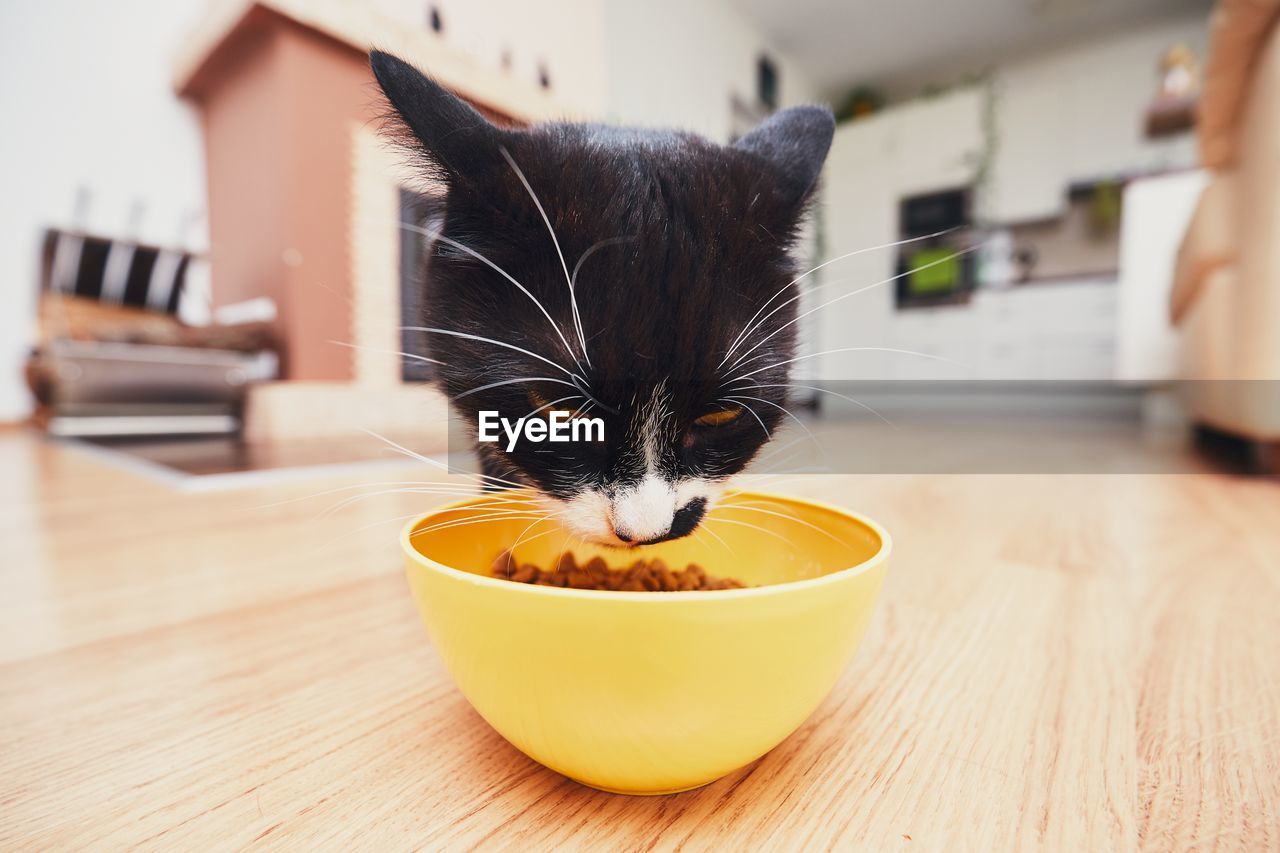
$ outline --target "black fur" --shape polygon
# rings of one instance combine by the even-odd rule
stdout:
[[[372,53],[372,69],[401,123],[400,131],[426,171],[448,185],[444,236],[485,256],[527,288],[545,307],[568,341],[573,355],[530,298],[488,265],[442,240],[435,243],[426,273],[423,325],[490,337],[532,351],[580,375],[595,404],[588,414],[605,418],[605,443],[589,445],[522,444],[512,455],[487,446],[488,466],[563,499],[586,487],[610,489],[638,479],[639,432],[656,390],[665,388],[661,472],[673,482],[692,476],[718,480],[738,472],[754,457],[784,416],[786,388],[757,386],[787,382],[786,364],[734,383],[735,374],[793,358],[795,326],[778,333],[737,371],[719,367],[724,354],[755,312],[797,274],[790,253],[835,127],[829,110],[815,106],[784,110],[727,148],[690,133],[625,129],[583,124],[545,124],[522,130],[500,129],[414,68],[388,54]],[[535,408],[530,391],[547,402],[576,392],[569,386],[547,382],[503,385],[475,395],[467,391],[506,378],[547,377],[572,382],[563,371],[508,348],[426,332],[444,392],[472,424],[481,408],[517,418]],[[590,366],[575,332],[566,275],[549,232],[503,150],[522,171],[550,219],[570,272],[588,251],[577,278],[576,293]],[[725,425],[705,427],[693,423],[706,412],[734,405],[725,394],[759,397],[770,402],[738,401],[751,409]],[[737,349],[740,354],[797,316],[793,301]],[[706,502],[682,516],[671,532],[689,533],[700,521]],[[773,302],[772,308],[794,295],[794,285]],[[562,404],[581,409],[585,398]]]

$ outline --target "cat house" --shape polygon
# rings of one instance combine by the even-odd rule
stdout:
[[[397,431],[444,423],[444,403],[405,363],[401,326],[413,324],[413,250],[422,238],[400,224],[416,210],[411,200],[433,191],[403,169],[396,151],[379,133],[382,106],[369,70],[367,52],[374,44],[410,58],[498,123],[515,124],[572,116],[545,91],[474,61],[428,28],[413,29],[360,5],[327,0],[237,0],[213,4],[175,62],[174,86],[200,110],[206,152],[213,298],[215,306],[268,296],[278,307],[274,331],[281,344],[282,381],[253,388],[247,418],[249,436],[267,438],[344,434],[355,428]]]

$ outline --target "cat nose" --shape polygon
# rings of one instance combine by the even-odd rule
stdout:
[[[627,528],[621,527],[614,523],[613,528],[614,536],[623,543],[628,545],[637,544],[650,544],[657,541],[662,541],[666,534],[665,532],[657,535],[643,538],[629,531]]]
[[[647,477],[639,483],[616,494],[611,502],[610,513],[613,530],[618,539],[628,544],[643,544],[660,540],[669,534],[677,510],[675,491],[672,484],[657,477]]]
[[[672,513],[670,520],[665,526],[666,530],[644,538],[640,542],[629,530],[614,525],[614,534],[618,539],[627,544],[647,545],[681,538],[690,534],[697,528],[705,515],[707,502],[705,498],[701,497],[692,500]]]

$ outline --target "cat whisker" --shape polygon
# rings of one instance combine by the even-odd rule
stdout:
[[[803,450],[797,447],[807,441],[807,436],[801,435],[775,448],[752,461],[752,465],[759,463],[781,466],[786,464],[788,460],[801,454]],[[754,468],[750,468],[743,473],[751,476],[770,477],[776,477],[784,475]],[[730,489],[725,492],[726,495],[742,492],[743,489]],[[829,467],[817,470],[831,471]],[[796,472],[788,471],[788,475]]]
[[[779,459],[768,458],[760,460],[768,464],[770,468],[752,467],[742,473],[749,476],[770,477],[794,474],[802,471],[831,473],[834,469],[829,466],[812,467],[801,469],[793,469],[788,467],[791,460],[801,457],[802,451],[796,450]],[[806,441],[807,437],[801,436],[796,440],[801,442]]]
[[[502,484],[506,487],[521,489],[527,488],[526,484],[482,473],[456,472],[446,464],[417,453],[383,436],[372,430],[362,428],[361,431],[385,443],[393,449],[422,463],[435,467],[452,475],[457,475],[469,477],[479,481],[487,481]]]
[[[753,387],[765,388],[770,387],[781,387],[808,390],[829,394],[856,405],[877,417],[887,425],[896,426],[874,408],[856,399],[819,386],[790,383],[755,383]]]
[[[346,507],[358,502],[376,497],[394,494],[424,494],[442,497],[450,497],[459,499],[476,496],[474,487],[467,487],[467,491],[443,492],[432,490],[411,488],[387,489],[350,496],[327,509],[316,517],[326,517],[336,514]],[[528,498],[512,498],[501,500],[493,500],[486,502],[485,506],[527,503]]]
[[[832,474],[837,473],[835,469],[830,466],[808,466],[810,467],[790,469],[783,471],[764,471],[750,472],[758,476],[774,476],[812,474],[814,473],[823,474]]]
[[[532,493],[537,492],[527,484],[479,472],[472,472],[458,471],[456,475],[472,478],[476,486],[483,489],[490,486],[506,491],[528,491]],[[448,466],[441,463],[436,463],[443,466],[445,470],[449,470]]]
[[[766,335],[752,347],[737,358],[729,370],[735,369],[742,364],[744,359],[782,331],[818,311],[867,291],[896,281],[905,277],[954,260],[983,248],[987,243],[981,242],[949,254],[943,257],[866,286],[841,295],[804,312]],[[765,319],[801,297],[797,295],[776,307]]]
[[[403,522],[420,516],[421,512],[410,513],[410,514],[383,519],[369,523],[348,531],[328,540],[315,548],[319,552],[323,552],[337,543],[366,530],[395,522]]]
[[[700,524],[698,530],[699,535],[704,532],[716,540],[720,545],[726,549],[735,560],[739,559],[736,551],[728,544],[726,540],[713,530],[707,524]]]
[[[310,494],[264,504],[257,505],[254,509],[268,509],[338,493],[355,489],[383,486],[428,486],[433,484],[427,481],[379,481],[368,483],[361,483],[338,487]]]
[[[438,522],[434,524],[447,524],[468,519],[473,517],[507,515],[531,515],[536,513],[537,509],[530,500],[514,500],[503,502],[507,505],[499,505],[495,502],[486,502],[479,505],[463,507],[456,511],[464,514],[459,517],[447,519]]]
[[[509,554],[514,554],[515,550],[524,539],[528,532],[539,524],[554,520],[550,513],[536,520],[525,528],[510,547],[506,549]],[[510,568],[510,558],[509,557],[508,564]],[[549,533],[554,531],[545,531]]]
[[[529,530],[536,526],[536,522],[526,529],[512,546],[506,551],[513,553],[516,547],[522,543],[527,544],[543,537],[555,533],[559,528],[554,527],[527,538],[525,536]],[[563,542],[567,544],[570,538],[577,539],[569,534]],[[563,543],[561,549],[562,554],[564,550]],[[509,560],[509,568],[512,562]],[[550,518],[546,520],[554,520]]]
[[[750,406],[743,406],[742,408],[755,419],[763,431],[767,441],[772,438],[770,431],[756,412]],[[715,402],[733,402],[731,398],[727,397],[721,397]]]
[[[616,414],[617,410],[602,403],[591,395],[586,382],[581,376],[542,356],[512,344],[486,337],[452,330],[432,327],[404,326],[400,330],[443,334],[470,340],[488,343],[520,352],[537,359],[566,373],[573,381],[550,379],[544,380],[568,385],[578,390],[586,397],[612,413]],[[491,385],[485,388],[496,387]]]
[[[569,381],[550,377],[518,377],[490,383],[470,389],[455,396],[455,400],[498,387],[514,384],[537,382],[546,382],[570,386],[576,389],[578,386]]]
[[[806,437],[800,436],[783,444],[770,447],[769,451],[760,457],[762,461],[770,459],[804,441]]]
[[[719,505],[726,509],[735,509],[756,512],[786,519],[811,529],[826,536],[839,544],[846,546],[851,545],[848,541],[837,536],[819,526],[806,521],[790,513],[781,512],[765,509],[743,502],[734,503],[728,502],[723,502]],[[775,502],[769,502],[778,506],[784,506]]]
[[[576,285],[576,279],[581,268],[587,259],[599,249],[609,246],[632,241],[636,237],[615,237],[601,240],[591,246],[581,255],[574,268],[570,276],[571,285]]]
[[[750,523],[737,520],[720,517],[713,518],[709,515],[704,521],[705,524],[730,524],[749,528],[773,537],[785,542],[790,547],[795,548],[796,546],[793,540],[775,531]]]
[[[744,394],[739,394],[723,398],[741,403],[743,401],[751,401],[763,403],[779,410],[789,417],[799,426],[807,432],[807,427],[800,418],[784,406],[766,399]]]
[[[728,380],[726,384],[730,384],[742,381],[756,374],[798,362],[827,355],[851,352],[884,352],[908,355],[951,364],[967,368],[969,365],[944,357],[916,351],[896,348],[882,347],[845,347],[807,354],[759,368]]]
[[[456,472],[460,475],[473,478],[478,486],[484,487],[490,485],[506,490],[513,491],[526,490],[532,492],[536,491],[525,483],[479,472]],[[450,470],[448,466],[432,460],[432,464],[436,464],[446,470]]]
[[[825,450],[806,424],[797,416],[785,407],[766,399],[747,395],[738,395],[725,398],[741,402],[745,400],[750,400],[766,404],[778,409],[793,420],[804,432],[819,450],[825,458]]]
[[[582,370],[582,366],[564,334],[540,300],[505,270],[480,253],[463,244],[444,235],[438,231],[432,231],[409,223],[401,222],[400,227],[423,235],[433,240],[438,240],[471,256],[485,264],[500,274],[529,298],[538,308],[550,324],[579,369]]]
[[[443,522],[413,531],[410,535],[410,540],[420,536],[450,529],[502,522],[521,521],[532,518],[538,521],[546,520],[541,517],[527,514],[514,514],[510,515],[474,517],[447,522]]]
[[[441,361],[417,354],[397,350],[374,347],[330,339],[327,343],[362,351],[401,356],[411,360],[448,367],[448,365]]]
[[[506,148],[500,147],[500,152],[515,173],[535,205],[551,237],[563,269],[569,290],[572,321],[581,343],[583,356],[589,367],[591,363],[579,311],[576,300],[574,279],[570,274],[556,234],[542,205],[524,174]]]
[[[864,248],[832,258],[802,273],[770,297],[757,311],[730,345],[718,367],[722,367],[739,345],[754,331],[753,325],[762,312],[779,296],[811,274],[833,263],[866,253],[900,246],[945,235],[957,229],[956,226],[929,234]],[[765,317],[759,322],[763,323],[769,317]]]
[[[440,334],[494,345],[522,353],[543,362],[560,370],[571,377],[582,379],[577,374],[561,365],[543,356],[513,344],[491,338],[455,330],[420,326],[401,326],[400,331],[409,331]]]

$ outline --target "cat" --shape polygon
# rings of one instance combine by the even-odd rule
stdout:
[[[422,326],[439,385],[458,414],[474,426],[483,410],[542,417],[558,410],[604,420],[604,440],[571,444],[480,444],[479,449],[489,483],[517,483],[536,490],[567,530],[588,541],[622,548],[674,539],[695,532],[731,476],[741,472],[776,432],[785,414],[789,365],[795,354],[796,262],[791,255],[832,139],[835,124],[829,108],[805,105],[779,111],[727,147],[690,133],[553,122],[520,129],[500,128],[409,63],[375,50],[370,65],[388,103],[389,132],[409,149],[418,169],[445,187],[445,214],[427,254]]]

